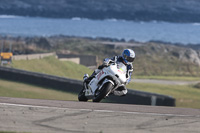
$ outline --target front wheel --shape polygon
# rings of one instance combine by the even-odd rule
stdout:
[[[95,93],[94,99],[93,97],[93,102],[100,102],[109,92],[113,87],[113,85],[109,82],[108,82],[104,84],[100,90],[96,90],[98,91]]]
[[[79,92],[78,99],[79,101],[83,101],[87,102],[88,100],[86,96],[85,95],[85,89],[83,88],[80,93]]]

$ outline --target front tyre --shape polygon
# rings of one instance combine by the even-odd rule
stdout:
[[[95,92],[95,95],[93,99],[93,102],[100,102],[109,92],[113,87],[113,85],[109,82],[108,82],[104,84],[100,90],[97,90],[97,92]]]
[[[87,102],[88,100],[86,96],[85,95],[85,90],[84,87],[78,95],[78,100],[81,101]]]

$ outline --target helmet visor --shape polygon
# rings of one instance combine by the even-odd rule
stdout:
[[[130,57],[125,54],[124,53],[124,58],[129,62],[133,62],[134,60],[134,58]]]

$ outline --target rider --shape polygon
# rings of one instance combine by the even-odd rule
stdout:
[[[85,74],[83,78],[84,78],[84,82],[86,82],[88,84],[95,75],[99,72],[105,67],[110,65],[111,63],[116,62],[121,62],[127,66],[127,71],[126,75],[127,81],[125,84],[128,84],[129,83],[131,79],[131,75],[133,71],[133,66],[132,64],[135,58],[135,52],[133,50],[129,49],[125,49],[122,54],[122,56],[115,56],[112,58],[108,58],[104,59],[103,64],[98,67],[98,70],[97,68],[89,78],[88,74]],[[127,94],[127,90],[124,85],[123,87],[120,87],[113,92],[115,94],[113,95],[123,96]]]

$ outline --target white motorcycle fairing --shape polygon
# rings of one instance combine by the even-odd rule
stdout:
[[[102,86],[106,83],[110,82],[114,87],[111,91],[115,90],[117,87],[123,84],[127,81],[126,74],[127,69],[125,65],[123,63],[119,62],[118,63],[114,63],[107,67],[105,67],[91,80],[87,86],[85,86],[86,90],[85,92],[85,96],[89,99],[90,99],[95,96],[96,90],[101,90]],[[108,95],[110,92],[107,94]]]

